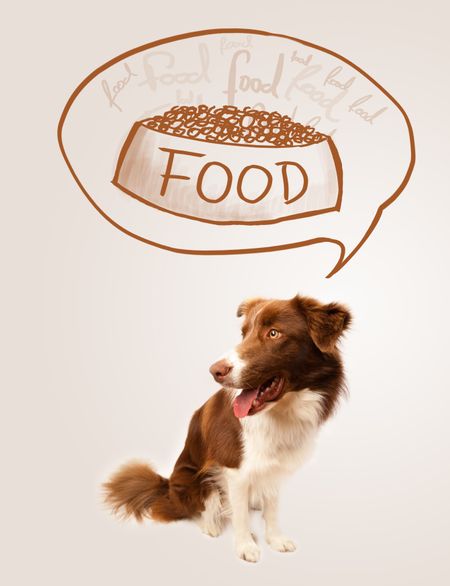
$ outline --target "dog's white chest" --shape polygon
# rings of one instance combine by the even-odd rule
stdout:
[[[279,476],[294,471],[306,458],[310,454],[318,427],[321,413],[321,395],[306,389],[300,392],[287,394],[279,403],[257,415],[242,420],[243,434],[243,461],[240,468],[243,473],[255,477]]]

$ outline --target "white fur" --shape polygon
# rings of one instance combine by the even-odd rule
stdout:
[[[261,413],[241,419],[243,431],[244,456],[240,472],[259,482],[252,482],[252,490],[260,491],[258,487],[270,485],[271,480],[292,472],[299,467],[310,453],[320,420],[322,409],[322,396],[318,393],[306,389],[301,391],[287,393],[280,401],[269,404]]]
[[[222,501],[212,498],[216,508],[213,516],[217,519],[226,514],[228,506],[231,516],[237,553],[239,557],[247,561],[256,562],[259,558],[259,549],[251,534],[249,520],[249,505],[262,505],[266,540],[270,546],[278,551],[295,551],[295,544],[281,533],[278,526],[277,517],[279,484],[282,477],[298,468],[311,453],[315,436],[319,425],[322,411],[322,398],[320,393],[305,389],[301,391],[288,393],[279,401],[269,405],[260,413],[241,419],[243,443],[243,457],[241,465],[238,469],[225,469],[216,479],[224,496]],[[202,516],[207,526],[212,514],[209,501]]]
[[[202,532],[212,537],[216,537],[221,534],[223,519],[223,505],[219,490],[214,489],[209,495],[205,502],[205,508],[201,515],[197,520]]]
[[[227,378],[227,385],[237,388],[240,387],[240,383],[242,371],[246,366],[246,361],[242,360],[236,350],[233,350],[223,357],[230,365],[232,369]]]

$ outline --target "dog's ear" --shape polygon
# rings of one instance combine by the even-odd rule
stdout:
[[[309,333],[314,343],[322,352],[327,353],[333,352],[339,339],[342,334],[350,325],[352,317],[349,311],[344,305],[337,303],[322,304],[316,300],[306,297],[298,296],[294,299],[297,306],[305,318]]]
[[[237,310],[237,317],[241,317],[248,314],[250,310],[260,303],[264,301],[265,301],[265,299],[257,297],[253,298],[251,298],[243,301],[239,306]]]

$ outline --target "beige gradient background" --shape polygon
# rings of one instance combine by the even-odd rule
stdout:
[[[448,15],[444,2],[287,2],[279,0],[270,6],[252,1],[156,3],[128,1],[121,4],[99,1],[9,4],[3,47],[2,170],[1,439],[1,583],[10,586],[193,584],[302,584],[310,586],[440,586],[450,582],[449,352],[449,151]],[[55,125],[69,94],[87,73],[113,56],[151,40],[191,30],[228,26],[252,27],[293,35],[337,51],[362,67],[398,99],[413,120],[419,159],[411,182],[354,260],[330,281],[322,277],[337,258],[338,250],[328,245],[254,256],[208,258],[181,256],[149,248],[114,229],[95,212],[74,183],[57,148]],[[230,531],[214,541],[186,522],[170,526],[121,524],[107,514],[100,504],[99,485],[118,464],[130,457],[148,458],[167,474],[182,445],[190,414],[217,388],[208,375],[208,365],[238,339],[237,303],[248,295],[287,297],[299,291],[322,299],[347,301],[355,315],[355,325],[344,346],[351,398],[322,432],[313,461],[285,483],[281,510],[282,526],[300,545],[296,554],[276,554],[262,544],[262,561],[257,566],[239,562],[234,556]],[[255,517],[254,527],[261,536],[261,522]]]

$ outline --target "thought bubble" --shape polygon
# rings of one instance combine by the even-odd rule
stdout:
[[[90,74],[75,90],[64,109],[58,127],[59,144],[66,163],[83,193],[105,218],[124,233],[146,243],[173,252],[203,255],[244,254],[296,248],[321,243],[332,243],[339,247],[339,260],[327,276],[337,273],[357,252],[376,227],[385,209],[398,197],[410,179],[415,159],[413,131],[408,117],[398,102],[363,70],[332,51],[292,37],[245,29],[217,29],[190,33],[149,43],[116,57]]]

